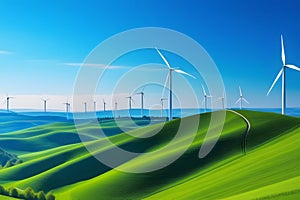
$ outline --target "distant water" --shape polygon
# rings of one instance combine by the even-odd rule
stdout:
[[[68,113],[59,111],[55,111],[43,112],[35,110],[36,111],[30,110],[13,110],[16,114],[31,116],[44,116],[67,117],[71,119],[75,117],[78,118],[95,118],[95,112],[79,113]],[[142,115],[141,109],[130,109],[132,110],[104,111],[96,111],[97,118],[127,117],[131,116],[132,117],[141,117]],[[202,113],[204,113],[204,109],[173,109],[173,117],[184,117]],[[164,117],[168,116],[168,111],[167,109],[162,112],[161,110],[152,110],[144,109],[143,116],[159,117],[163,116]],[[281,113],[281,108],[248,108],[245,110],[252,110],[257,111],[268,112]],[[300,108],[286,108],[286,115],[300,117]],[[0,113],[6,113],[6,110],[0,110]],[[207,112],[211,112],[213,110],[208,109]],[[237,108],[232,108],[235,109]]]

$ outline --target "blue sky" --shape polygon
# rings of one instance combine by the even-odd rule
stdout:
[[[73,90],[73,86],[79,67],[74,65],[82,62],[92,49],[96,47],[100,42],[115,34],[129,29],[143,27],[161,27],[173,29],[191,37],[202,45],[214,60],[220,71],[226,88],[229,107],[233,105],[238,96],[238,85],[242,87],[246,98],[252,103],[248,107],[280,107],[281,98],[280,84],[276,85],[269,97],[265,95],[281,67],[280,48],[280,33],[284,37],[287,62],[300,66],[300,28],[299,24],[300,14],[300,2],[296,0],[290,0],[240,1],[236,0],[222,1],[173,1],[169,0],[161,1],[157,0],[147,1],[50,1],[27,1],[5,0],[0,2],[0,86],[0,94],[25,95],[59,95],[70,96]],[[300,72],[288,70],[287,75],[287,105],[291,107],[300,107]],[[133,58],[117,64],[129,66],[142,62]],[[153,55],[153,61],[163,64],[157,55]],[[152,59],[150,54],[144,62],[148,62]]]

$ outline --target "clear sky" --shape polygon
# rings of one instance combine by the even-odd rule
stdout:
[[[287,62],[300,66],[300,28],[299,24],[300,14],[300,2],[296,0],[247,0],[243,1],[237,0],[201,1],[153,0],[149,1],[127,0],[92,1],[66,0],[43,1],[35,0],[22,1],[16,0],[2,0],[0,5],[0,93],[4,102],[5,94],[15,95],[32,95],[32,97],[57,95],[64,96],[66,100],[72,93],[76,75],[79,69],[78,64],[82,62],[92,49],[96,47],[100,42],[115,34],[129,29],[143,27],[161,27],[173,29],[191,37],[203,46],[213,59],[218,67],[226,87],[228,104],[231,108],[238,97],[238,86],[243,87],[244,95],[250,103],[249,107],[281,107],[281,83],[277,84],[268,98],[266,93],[281,67],[280,33],[284,37]],[[300,107],[300,72],[287,70],[287,105],[291,107]],[[136,61],[128,59],[118,65],[130,66]],[[164,64],[157,55],[153,55],[153,62]],[[25,104],[29,107],[35,107],[38,102],[34,102]],[[21,105],[21,100],[16,98],[14,106]],[[106,91],[104,95],[108,95],[109,91]],[[144,61],[147,63],[151,57]]]

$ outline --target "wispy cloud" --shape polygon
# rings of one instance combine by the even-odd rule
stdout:
[[[166,69],[168,69],[163,66],[149,66],[151,65],[143,66],[138,66],[132,67],[128,66],[116,65],[109,65],[107,69],[130,69],[138,71],[161,71]],[[105,64],[89,63],[77,63],[73,62],[75,63],[59,63],[63,65],[69,66],[82,67],[80,66],[87,67],[96,67],[104,69],[107,67]]]
[[[107,66],[108,65],[93,63],[60,63],[67,66],[72,66],[79,67],[83,66],[84,67],[96,67],[105,69]],[[108,69],[127,69],[130,67],[124,66],[116,66],[112,65],[114,66],[108,66]]]
[[[2,50],[0,50],[0,55],[8,55],[13,54],[13,52]]]

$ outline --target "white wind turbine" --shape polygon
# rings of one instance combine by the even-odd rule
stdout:
[[[70,105],[71,105],[68,100],[64,103],[62,103],[66,105],[66,110],[67,118],[68,120],[68,115],[70,111]]]
[[[165,90],[168,79],[169,79],[169,120],[172,120],[172,101],[173,97],[172,90],[172,73],[173,71],[181,74],[187,75],[195,79],[197,79],[194,76],[182,70],[174,68],[172,68],[166,59],[158,49],[159,48],[155,48],[166,65],[167,65],[169,72],[167,75],[165,82],[164,89],[162,95],[164,94],[164,90]]]
[[[87,102],[84,102],[84,111],[86,114],[87,110]]]
[[[119,102],[115,101],[115,111],[119,110],[118,109],[118,103]]]
[[[222,103],[222,107],[223,111],[225,108],[225,93],[223,90],[223,94],[222,97],[218,98],[218,102],[220,99]]]
[[[118,114],[118,103],[116,99],[115,100],[114,106],[114,110],[116,117]],[[121,115],[117,116],[120,117],[120,116]]]
[[[103,111],[105,114],[106,110],[106,104],[107,104],[103,98]]]
[[[9,112],[10,108],[10,99],[14,99],[15,97],[10,96],[6,96],[5,102],[3,102],[7,104],[6,105],[7,112]]]
[[[129,110],[133,109],[132,108],[132,103],[134,103],[132,96],[131,95],[125,98],[128,98],[128,102]]]
[[[300,67],[299,69],[297,66],[290,64],[286,64],[286,61],[284,47],[283,37],[281,34],[281,52],[282,64],[282,68],[275,79],[268,92],[267,95],[268,96],[275,84],[280,77],[281,75],[282,81],[282,115],[286,114],[285,113],[286,107],[286,78],[285,69],[288,68],[293,69],[299,71],[300,71]]]
[[[97,103],[95,99],[93,103],[94,111],[94,112],[98,111],[96,109],[96,105]]]
[[[44,98],[40,99],[44,102],[43,103],[44,112],[47,112],[47,101],[50,99]]]
[[[141,91],[141,92],[136,93],[137,95],[141,95],[141,117],[144,117],[144,92],[143,92],[145,87],[143,87]]]
[[[212,96],[211,95],[207,95],[206,91],[205,90],[203,84],[202,86],[204,97],[203,101],[204,105],[204,112],[208,111],[207,110],[207,98],[212,98]]]
[[[240,97],[238,99],[235,103],[236,105],[239,101],[240,103],[240,109],[242,109],[242,103],[243,101],[247,103],[248,105],[249,103],[243,96],[242,91],[240,85],[239,87]]]

